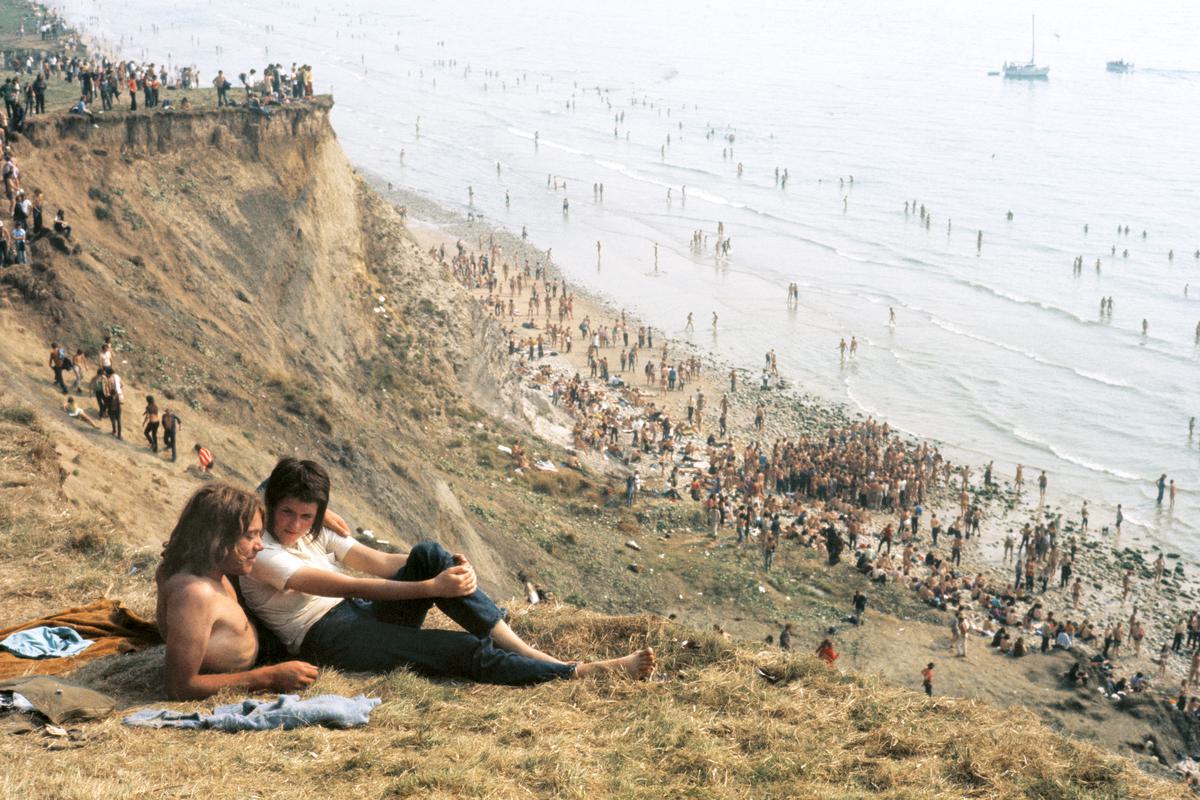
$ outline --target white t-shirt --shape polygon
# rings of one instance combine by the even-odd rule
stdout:
[[[251,574],[240,578],[240,585],[250,609],[277,635],[293,655],[297,654],[308,630],[330,610],[341,602],[342,598],[324,597],[286,589],[287,582],[300,568],[305,567],[341,572],[334,562],[342,560],[355,543],[353,539],[340,536],[324,528],[317,537],[304,536],[292,546],[285,548],[269,533],[263,533],[264,549],[258,554]]]

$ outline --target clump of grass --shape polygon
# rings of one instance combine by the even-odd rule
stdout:
[[[0,418],[15,424],[28,426],[33,424],[35,419],[35,413],[32,409],[22,406],[5,406],[0,408]]]

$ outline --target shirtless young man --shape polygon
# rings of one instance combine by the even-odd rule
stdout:
[[[156,572],[158,627],[166,642],[166,690],[172,699],[202,699],[228,687],[259,691],[292,692],[313,683],[318,669],[307,662],[295,661],[253,668],[260,649],[256,631],[239,604],[230,578],[249,574],[262,547],[263,514],[261,505],[255,496],[220,483],[201,488],[187,503],[163,551],[162,561]]]

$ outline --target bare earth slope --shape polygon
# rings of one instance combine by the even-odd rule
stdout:
[[[397,214],[368,190],[349,166],[328,124],[329,101],[276,112],[270,119],[242,112],[207,111],[108,116],[96,127],[66,114],[37,119],[16,149],[27,187],[42,189],[51,204],[62,203],[75,227],[73,242],[37,241],[31,267],[10,267],[4,277],[14,303],[0,318],[14,345],[3,350],[3,366],[18,378],[5,391],[52,411],[53,394],[45,390],[45,352],[52,338],[94,354],[104,333],[112,334],[127,385],[124,446],[89,434],[59,437],[70,451],[86,450],[77,491],[92,500],[103,494],[127,541],[144,545],[161,541],[170,524],[170,511],[197,483],[173,479],[191,462],[190,445],[201,441],[217,455],[219,476],[256,484],[279,454],[296,452],[321,458],[335,468],[339,505],[366,527],[381,527],[384,520],[467,546],[489,561],[488,543],[475,534],[451,495],[415,463],[424,446],[424,426],[447,427],[447,414],[467,412],[463,399],[475,395],[483,406],[500,407],[499,380],[478,381],[499,349],[475,340],[486,335],[464,293],[401,236]],[[144,452],[140,440],[140,414],[145,393],[174,406],[184,419],[180,464],[170,466]],[[170,485],[158,492],[144,478],[156,474]],[[31,327],[26,303],[38,313]]]

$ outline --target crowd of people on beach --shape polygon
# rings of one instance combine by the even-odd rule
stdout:
[[[1185,616],[1174,629],[1174,640],[1159,651],[1149,646],[1155,623],[1134,606],[1128,618],[1098,620],[1079,571],[1090,566],[1083,546],[1089,535],[1086,503],[1078,523],[1051,513],[1046,505],[1047,474],[1036,477],[1037,503],[1026,522],[1004,535],[1002,563],[989,565],[971,542],[980,538],[985,510],[1020,498],[1025,488],[1023,465],[1008,488],[1001,486],[990,462],[975,483],[969,467],[955,467],[931,444],[906,441],[876,419],[834,421],[816,433],[769,438],[764,431],[764,394],[738,385],[736,369],[712,413],[703,386],[684,388],[699,371],[700,359],[691,354],[671,356],[671,342],[653,343],[653,331],[615,312],[611,322],[573,319],[573,294],[539,262],[513,267],[495,243],[480,239],[477,253],[460,242],[449,263],[455,275],[509,334],[509,351],[530,384],[542,390],[573,421],[569,446],[579,454],[597,452],[628,469],[624,502],[631,506],[647,491],[670,500],[701,505],[712,540],[759,552],[763,571],[770,571],[785,548],[812,549],[833,568],[849,550],[851,566],[873,583],[896,585],[947,616],[951,651],[963,658],[973,637],[1009,658],[1065,652],[1070,664],[1061,674],[1061,687],[1093,687],[1115,701],[1146,690],[1153,681],[1165,692],[1172,657],[1190,664],[1189,676],[1171,699],[1182,713],[1200,714],[1200,611]],[[576,330],[587,351],[588,375],[552,362],[546,357],[569,353]],[[734,404],[753,413],[753,429],[735,442],[729,417]],[[1124,574],[1122,606],[1136,600],[1133,569]],[[1156,673],[1133,666],[1144,653],[1158,652]],[[1154,566],[1153,592],[1169,577],[1161,554]],[[859,591],[849,620],[861,621],[867,598]],[[837,657],[829,635],[817,649],[829,664]],[[675,392],[687,396],[677,420],[670,408]],[[1159,480],[1160,501],[1172,488],[1165,475]],[[766,354],[764,376],[771,376],[772,353]],[[944,521],[933,506],[953,508]],[[643,362],[645,382],[632,378]],[[932,692],[931,664],[923,687]],[[1118,507],[1115,525],[1118,537],[1123,516]],[[445,248],[430,254],[445,259]]]

